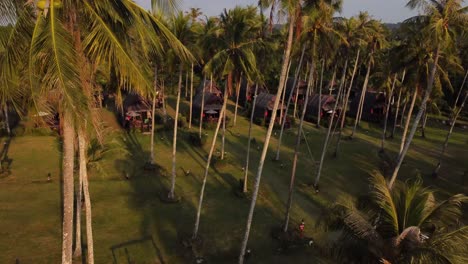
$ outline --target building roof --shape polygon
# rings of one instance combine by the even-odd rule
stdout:
[[[261,93],[257,95],[255,106],[257,108],[263,108],[269,110],[273,110],[274,104],[276,97],[277,96],[272,94],[266,93]],[[283,109],[284,111],[285,107],[284,105],[281,101],[278,109]]]

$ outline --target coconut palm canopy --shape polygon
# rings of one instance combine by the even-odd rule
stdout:
[[[468,197],[462,194],[454,195],[443,201],[437,201],[434,191],[423,186],[421,181],[416,179],[408,183],[398,183],[391,191],[388,187],[385,178],[376,172],[370,179],[370,195],[363,199],[363,203],[355,205],[349,202],[338,203],[332,209],[328,221],[334,228],[338,227],[341,232],[337,241],[341,241],[337,255],[341,255],[341,260],[347,260],[351,263],[375,263],[385,261],[392,263],[465,263],[468,259],[468,254],[466,250],[464,241],[468,240],[468,227],[459,225],[459,221],[462,215],[462,205],[468,201]]]

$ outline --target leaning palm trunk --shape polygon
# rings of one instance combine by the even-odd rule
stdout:
[[[399,155],[396,166],[388,186],[390,190],[391,189],[397,177],[399,170],[408,150],[412,140],[415,134],[418,127],[419,122],[422,116],[424,111],[426,111],[427,103],[432,91],[438,64],[440,49],[440,44],[436,50],[433,64],[431,67],[430,77],[424,97],[421,103],[421,106],[415,119],[411,130],[402,152]]]
[[[405,123],[404,129],[402,135],[399,154],[400,156],[402,152],[405,144],[406,142],[406,137],[411,119],[417,96],[418,90],[417,86],[414,91],[410,107],[408,110],[407,117]]]
[[[246,223],[246,228],[244,236],[242,243],[238,263],[243,264],[251,227],[254,212],[259,190],[263,168],[273,129],[278,107],[280,102],[280,98],[284,88],[284,83],[286,78],[288,65],[289,64],[294,31],[295,17],[290,15],[290,21],[288,35],[288,40],[286,46],[286,50],[284,55],[278,90],[274,104],[271,118],[265,139],[265,140],[259,163],[253,191],[252,198],[248,215]]]
[[[204,114],[205,94],[205,90],[204,92],[205,87],[206,77],[204,77],[202,87],[202,91],[201,89],[202,94],[201,109],[200,111],[199,134],[200,139],[202,136],[203,118]]]
[[[302,134],[302,130],[305,116],[309,97],[309,92],[311,88],[313,79],[313,71],[311,71],[308,82],[306,95],[304,104],[298,128],[296,143],[293,161],[291,175],[289,190],[288,199],[286,208],[285,219],[283,230],[285,232],[289,231],[288,230],[289,221],[290,217],[290,213],[292,206],[293,197],[295,181],[298,156],[300,149],[301,138]],[[322,70],[323,73],[323,67]]]
[[[220,115],[220,119],[221,117],[223,121],[222,122],[223,127],[222,128],[222,139],[221,150],[221,154],[220,159],[223,160],[224,160],[225,150],[225,143],[226,125],[226,111],[224,111],[222,117]],[[227,97],[223,99],[227,102],[228,98]]]
[[[458,93],[456,99],[454,103],[454,109],[455,109],[457,105],[461,94],[467,79],[468,75],[468,68],[467,70],[463,80],[462,84]]]
[[[198,234],[200,219],[202,206],[204,197],[204,193],[206,185],[208,175],[213,154],[216,144],[217,138],[221,125],[223,115],[226,110],[227,101],[225,98],[219,117],[216,128],[214,133],[213,138],[205,168],[205,171],[198,203],[196,218],[193,234],[192,235],[192,239],[194,240],[197,238]],[[227,97],[227,87],[225,90],[224,96]]]
[[[150,148],[150,164],[154,164],[154,159],[155,155],[154,150],[154,142],[155,122],[155,113],[156,109],[157,91],[157,66],[155,66],[154,73],[155,74],[154,81],[154,92],[152,106],[152,111],[151,115],[152,115],[151,125],[151,129]]]
[[[442,159],[447,149],[449,140],[454,128],[459,115],[463,109],[467,100],[468,96],[468,91],[465,95],[465,96],[459,109],[456,110],[452,121],[451,126],[446,136],[442,149],[440,154],[438,163],[436,167],[433,172],[433,176],[437,178],[437,176],[442,164]]]
[[[404,121],[404,117],[405,115],[408,102],[409,99],[407,94],[406,93],[405,91],[405,102],[402,109],[400,123],[400,128],[404,127],[403,126]]]
[[[62,163],[63,199],[63,219],[62,230],[63,234],[62,243],[62,264],[71,264],[72,262],[73,227],[74,187],[73,171],[74,165],[74,141],[75,135],[73,122],[68,114],[62,114],[63,128],[63,158]]]
[[[193,64],[192,62],[191,66],[190,91],[190,98],[189,115],[189,128],[190,130],[192,126],[192,122],[193,104],[193,85],[194,75]]]
[[[93,246],[92,225],[91,204],[90,200],[88,179],[87,168],[86,159],[87,161],[86,152],[86,139],[84,129],[80,129],[78,133],[79,157],[79,171],[82,188],[84,196],[85,211],[86,223],[87,247],[87,255],[88,263],[94,263],[94,250]],[[77,222],[78,220],[78,216],[77,214]]]
[[[169,199],[173,199],[175,198],[175,194],[176,172],[176,163],[177,141],[178,121],[180,102],[181,93],[182,79],[182,65],[180,66],[179,75],[179,79],[177,95],[176,110],[174,120],[173,142],[172,157],[172,168],[171,187],[168,196]]]
[[[289,78],[292,61],[290,61],[288,67],[287,74],[284,82],[284,86],[287,87],[287,82]],[[280,115],[279,122],[280,120],[280,125],[283,124],[283,108],[281,108],[280,111]],[[284,103],[286,95],[286,88],[285,88],[281,96],[281,102],[283,102]],[[294,88],[295,87],[291,88],[294,89]]]
[[[247,153],[246,158],[246,163],[244,171],[244,176],[243,191],[245,194],[248,190],[247,184],[249,169],[250,154],[250,150],[252,134],[252,127],[254,116],[254,112],[256,104],[257,95],[258,89],[258,84],[256,84],[252,106],[251,114],[250,119],[248,137]]]
[[[345,81],[348,61],[346,61],[344,66],[343,73],[340,85],[338,91],[337,95],[337,99],[334,106],[332,115],[330,119],[330,121],[328,125],[328,129],[326,137],[324,143],[321,156],[316,178],[314,184],[315,189],[318,190],[318,184],[320,179],[323,166],[324,160],[328,146],[328,144],[330,137],[333,125],[334,118],[336,114],[337,106],[338,106],[343,87],[345,87],[344,83]]]
[[[290,92],[288,96],[288,99],[284,116],[282,117],[281,128],[278,141],[278,145],[277,147],[275,160],[279,160],[280,156],[280,150],[282,142],[282,138],[286,121],[287,115],[290,105],[293,94],[295,89],[296,89],[298,77],[301,69],[306,46],[304,46],[302,50],[302,51],[298,67],[296,70],[293,85]],[[287,91],[284,88],[284,92],[283,94]],[[297,91],[296,100],[297,100],[297,97],[298,93]],[[286,81],[284,85],[285,87],[286,85]],[[294,117],[295,119],[295,113],[294,115],[293,119]],[[289,73],[289,69],[288,67],[288,71]],[[296,102],[297,105],[297,101]]]
[[[341,118],[340,131],[339,129],[338,139],[336,144],[336,148],[334,153],[334,157],[337,157],[338,155],[343,131],[346,118],[346,115],[348,106],[348,102],[354,79],[356,72],[359,59],[360,52],[359,48],[356,57],[356,59],[348,90],[347,91],[345,96],[344,96],[342,113]]]
[[[382,136],[381,147],[380,151],[383,152],[384,152],[384,146],[386,137],[387,129],[388,117],[389,115],[392,98],[394,91],[397,78],[397,74],[395,74],[394,79],[391,90],[390,91],[387,104],[385,116],[384,125]]]
[[[185,79],[185,88],[184,86],[185,94],[185,98],[189,97],[188,96],[188,90],[189,76],[189,72],[187,69]]]
[[[167,119],[167,111],[166,107],[165,90],[165,84],[163,79],[162,81],[162,90],[161,88],[162,94],[162,100],[163,104],[162,102],[163,110],[162,108],[163,112],[163,122],[166,123]]]
[[[397,123],[399,112],[400,105],[401,99],[402,89],[401,87],[398,94],[398,98],[397,100],[395,113],[394,117],[394,121],[390,138],[394,138],[395,133],[396,129]]]
[[[322,60],[321,71],[320,84],[318,88],[319,92],[318,103],[318,112],[316,128],[320,128],[321,117],[322,111],[322,104],[321,99],[322,95],[323,77],[325,64],[325,60]]]
[[[392,131],[390,137],[391,138],[393,139],[395,132],[396,129],[399,112],[400,105],[402,92],[403,88],[401,86],[400,88],[396,105],[396,109],[395,113],[393,126]],[[403,84],[405,79],[406,73],[406,68],[403,72],[402,81],[401,79],[401,84]],[[402,115],[403,117],[403,112]]]
[[[370,57],[369,61],[365,78],[363,86],[361,93],[360,100],[358,106],[358,111],[356,114],[354,126],[350,138],[353,138],[356,132],[357,127],[360,123],[360,121],[362,113],[365,100],[370,73],[371,69],[371,64],[372,60]]]
[[[242,77],[239,77],[237,82],[236,93],[236,99],[234,115],[233,124],[235,127],[236,123],[238,110],[238,106],[240,94],[240,90]]]

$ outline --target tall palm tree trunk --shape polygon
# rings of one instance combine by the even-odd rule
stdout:
[[[320,84],[318,88],[319,92],[318,103],[318,112],[316,128],[320,128],[321,117],[322,113],[322,104],[321,99],[322,95],[323,77],[325,64],[325,60],[324,59],[322,60],[321,71]]]
[[[396,105],[396,109],[394,119],[392,130],[390,137],[392,140],[394,137],[394,136],[396,129],[399,112],[400,106],[401,98],[403,87],[400,87],[399,94],[398,92],[398,97]],[[405,79],[406,73],[406,68],[403,72],[402,80],[401,81],[401,85],[403,84]],[[403,112],[402,115],[403,117]]]
[[[189,78],[189,72],[187,69],[185,79],[185,88],[184,86],[185,94],[185,98],[189,97],[188,96],[188,90],[189,86],[188,88]]]
[[[353,71],[350,82],[349,87],[347,90],[346,95],[344,96],[342,113],[341,120],[340,128],[338,136],[338,138],[334,155],[335,158],[338,157],[339,149],[341,141],[343,131],[346,118],[346,115],[348,107],[348,102],[354,79],[356,72],[359,59],[360,51],[360,49],[358,49],[355,62]]]
[[[353,138],[356,132],[357,126],[359,125],[362,113],[366,95],[369,78],[370,75],[372,58],[369,58],[369,61],[365,78],[361,93],[360,100],[358,106],[358,111],[356,114],[354,126],[350,138]]]
[[[281,123],[281,128],[278,141],[278,145],[277,147],[275,160],[279,160],[280,156],[280,151],[282,140],[287,115],[290,105],[293,94],[295,89],[299,90],[296,88],[297,84],[298,77],[302,66],[306,46],[304,46],[302,50],[302,51],[298,67],[296,70],[293,85],[290,92],[288,96],[288,99],[286,107],[286,112]],[[285,88],[283,94],[287,91],[286,90]],[[297,98],[298,92],[297,90],[296,100]],[[286,86],[286,82],[285,81],[284,87]],[[288,73],[289,71],[289,66],[288,68]],[[284,99],[283,102],[284,104]],[[296,103],[297,105],[297,100]]]
[[[243,264],[251,227],[254,212],[260,186],[261,178],[264,164],[272,133],[274,125],[274,120],[276,119],[277,110],[280,102],[281,93],[283,92],[285,79],[286,79],[288,64],[289,64],[294,31],[295,17],[291,13],[290,18],[288,36],[288,40],[286,46],[286,50],[284,54],[282,68],[280,78],[279,85],[276,97],[273,108],[271,119],[273,122],[270,121],[265,140],[259,163],[256,177],[249,211],[246,223],[246,228],[244,236],[241,247],[238,263]]]
[[[329,92],[329,96],[333,95],[332,94],[332,91],[335,84],[336,73],[337,69],[336,64],[332,75],[332,79],[330,85]],[[338,99],[339,98],[335,99],[338,100]]]
[[[393,125],[392,130],[390,137],[391,138],[393,139],[395,134],[397,123],[399,112],[400,105],[402,92],[402,87],[401,87],[398,94],[398,98],[397,100],[395,113]]]
[[[337,107],[339,104],[340,99],[341,95],[344,86],[346,75],[348,61],[346,60],[343,70],[343,73],[340,85],[338,90],[337,97],[333,110],[333,112],[328,125],[328,129],[325,140],[323,145],[322,152],[316,178],[314,182],[314,187],[318,192],[318,184],[320,179],[323,166],[324,160],[328,146],[328,144],[330,137],[333,125],[334,118],[336,114]]]
[[[224,111],[222,117],[222,138],[221,151],[221,155],[220,159],[223,160],[224,160],[225,152],[225,144],[226,126],[226,111]],[[223,99],[227,102],[228,98],[227,97]],[[221,116],[220,117],[221,119]]]
[[[437,177],[438,174],[442,164],[442,159],[447,149],[449,140],[454,128],[459,115],[463,109],[467,100],[468,96],[468,91],[465,95],[461,105],[459,109],[457,110],[456,111],[454,116],[449,130],[447,134],[441,151],[437,165],[433,172],[433,177]]]
[[[237,81],[236,88],[236,98],[235,109],[233,123],[234,127],[236,124],[238,108],[240,93],[240,89],[241,85],[242,75],[240,75]]]
[[[395,74],[393,83],[389,94],[388,99],[385,116],[384,125],[382,136],[381,147],[380,151],[383,152],[384,152],[384,147],[387,131],[387,126],[389,113],[390,111],[391,103],[394,91],[397,78],[397,74]]]
[[[199,128],[199,138],[203,137],[202,136],[203,119],[204,113],[205,95],[205,89],[206,77],[204,76],[202,88],[201,92],[202,94],[202,99],[201,106]]]
[[[92,223],[91,204],[90,200],[88,179],[87,168],[87,163],[86,150],[87,146],[85,134],[85,129],[80,129],[78,133],[79,158],[79,171],[84,197],[85,210],[86,226],[87,248],[87,263],[94,263],[94,251],[93,242]]]
[[[79,257],[82,255],[81,224],[82,198],[83,189],[82,189],[84,168],[82,166],[81,156],[78,157],[80,158],[79,165],[79,175],[78,184],[75,197],[76,197],[76,213],[75,220],[76,218],[75,227],[75,247],[73,255],[74,258]],[[84,166],[86,166],[86,161],[85,159]],[[80,150],[80,156],[81,154],[81,149]],[[81,144],[79,147],[81,148]]]
[[[288,230],[289,221],[290,217],[290,213],[292,206],[293,197],[296,173],[297,162],[300,149],[302,132],[303,125],[309,98],[309,92],[311,88],[313,79],[313,71],[311,71],[308,82],[306,95],[304,104],[298,128],[294,155],[291,174],[289,190],[288,198],[286,207],[285,220],[283,228],[283,232],[287,232]],[[323,68],[322,71],[323,73]]]
[[[151,115],[152,115],[151,124],[151,129],[150,148],[150,164],[154,164],[155,153],[154,150],[154,143],[155,123],[155,114],[156,110],[157,90],[157,66],[155,66],[154,71],[155,76],[153,86],[154,84],[154,90],[152,106],[152,110]]]
[[[224,100],[223,104],[214,134],[207,161],[206,163],[204,176],[200,193],[198,205],[197,210],[196,219],[194,229],[192,236],[193,241],[197,238],[198,234],[201,213],[203,202],[205,189],[208,175],[213,154],[216,144],[218,134],[221,126],[222,118],[221,118],[226,110],[227,100]],[[226,97],[228,96],[227,87],[225,90],[224,96]]]
[[[73,227],[74,187],[74,179],[73,175],[74,163],[74,142],[75,138],[74,125],[69,114],[67,113],[62,114],[63,130],[63,154],[62,165],[63,199],[63,218],[62,231],[63,235],[62,242],[62,264],[72,264]]]
[[[417,96],[418,90],[418,88],[416,87],[413,93],[412,100],[410,105],[405,123],[404,129],[402,134],[400,147],[399,154],[400,156],[402,152],[405,144],[406,142],[406,138],[413,111],[415,104]]]
[[[177,95],[176,110],[174,120],[173,142],[172,157],[172,168],[171,187],[168,196],[169,199],[173,199],[175,198],[175,194],[176,172],[176,162],[177,142],[178,120],[180,104],[181,91],[182,81],[182,69],[183,69],[182,65],[180,65],[179,74],[179,78]]]
[[[82,179],[84,199],[85,208],[86,228],[87,252],[87,264],[94,264],[94,253],[92,223],[92,218],[91,203],[89,189],[88,177],[86,163],[87,158],[86,155],[86,139],[84,135],[84,131],[80,130],[78,134],[79,147],[80,169],[80,174],[82,174]]]
[[[403,149],[398,158],[396,166],[388,186],[390,190],[391,189],[397,177],[399,170],[408,150],[414,136],[418,127],[419,122],[422,116],[424,111],[426,111],[427,103],[432,91],[438,64],[440,52],[440,43],[435,51],[434,60],[431,69],[429,80],[425,94],[421,103],[421,106],[415,119],[411,130],[407,140]]]
[[[163,110],[163,122],[166,123],[167,119],[167,110],[166,106],[165,89],[165,83],[163,79],[162,82],[162,98],[163,104],[162,102]]]
[[[248,186],[247,185],[249,169],[250,154],[250,150],[252,134],[252,128],[256,103],[258,88],[258,84],[257,82],[255,89],[250,119],[248,137],[247,151],[245,167],[244,174],[244,178],[243,191],[245,194],[248,190]]]
[[[468,69],[467,69],[461,86],[456,98],[456,100],[455,100],[453,109],[455,109],[457,105],[461,94],[467,79],[468,75]]]
[[[405,91],[405,102],[402,109],[400,123],[400,128],[403,128],[403,126],[405,118],[404,119],[405,115],[408,102],[409,99],[407,94],[406,93]]]
[[[192,122],[193,106],[193,89],[194,73],[194,69],[193,71],[194,66],[192,62],[191,66],[191,70],[190,85],[190,98],[189,115],[189,128],[190,130],[192,126]]]
[[[287,74],[284,82],[284,86],[287,87],[287,82],[289,78],[292,61],[290,61],[288,67]],[[284,111],[282,107],[280,110],[280,115],[279,122],[280,120],[280,125],[284,123],[283,121]],[[285,88],[281,96],[281,102],[284,104],[285,99],[286,95],[287,88]],[[293,86],[292,90],[294,90],[296,88]]]

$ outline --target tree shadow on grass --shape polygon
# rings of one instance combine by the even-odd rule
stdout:
[[[163,258],[163,256],[160,249],[155,242],[152,236],[146,236],[142,238],[124,242],[113,246],[109,249],[112,251],[113,261],[114,264],[125,263],[131,264],[134,263],[140,263],[137,259],[133,259],[139,257],[131,254],[135,251],[140,252],[145,252],[147,256],[152,254],[154,261],[160,261],[155,263],[165,264],[166,263]],[[150,258],[145,257],[145,261]]]

